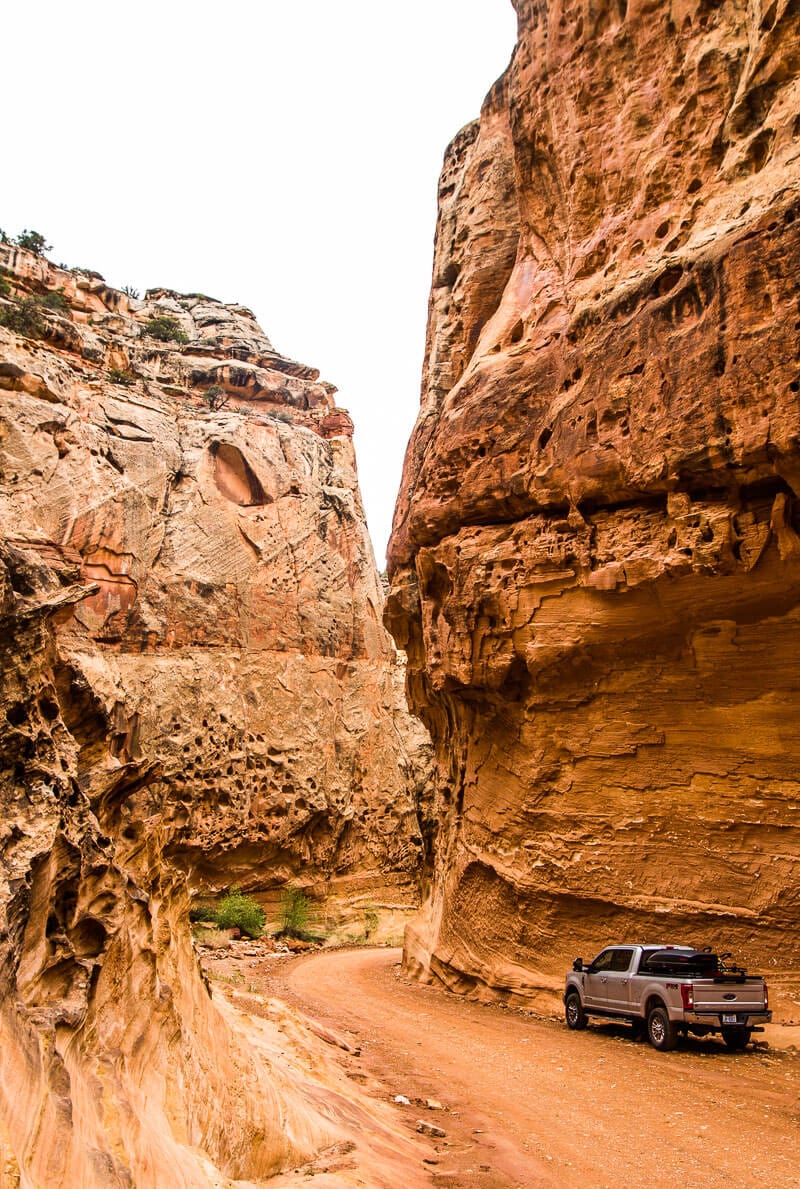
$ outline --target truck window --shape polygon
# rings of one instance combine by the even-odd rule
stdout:
[[[634,951],[630,949],[615,949],[610,952],[612,956],[610,965],[608,969],[614,972],[627,972],[631,963],[632,955]]]

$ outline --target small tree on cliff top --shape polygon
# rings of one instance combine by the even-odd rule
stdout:
[[[48,244],[44,236],[37,231],[25,229],[16,237],[16,245],[21,248],[30,251],[38,256],[42,256],[52,249],[52,245]]]

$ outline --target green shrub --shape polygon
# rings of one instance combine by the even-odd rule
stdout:
[[[35,298],[29,298],[0,311],[0,324],[5,326],[14,332],[28,338],[43,338],[45,328],[41,313],[41,303]]]
[[[203,393],[203,399],[209,405],[210,410],[214,411],[222,408],[229,402],[230,397],[222,386],[215,384]]]
[[[252,938],[259,938],[264,931],[265,921],[265,914],[256,901],[251,897],[244,894],[239,887],[234,887],[227,896],[223,898],[216,912],[216,924],[221,929],[238,928],[241,932]]]
[[[365,939],[367,940],[377,931],[379,923],[379,917],[374,905],[368,904],[365,908],[364,914],[365,926]]]
[[[15,241],[17,246],[33,253],[38,256],[42,256],[47,252],[51,250],[52,245],[46,243],[45,237],[40,233],[34,230],[28,230],[26,229],[17,236]]]
[[[129,298],[136,299],[140,299],[140,294],[139,290],[132,286],[125,285],[122,290]]]
[[[302,940],[311,940],[312,936],[309,930],[312,920],[313,911],[311,902],[299,889],[287,888],[282,893],[280,903],[279,925],[276,936],[286,936]]]
[[[10,239],[4,229],[0,228],[0,243],[7,244],[11,243]]]
[[[191,907],[189,913],[190,922],[195,923],[217,923],[218,911],[214,905],[201,903]]]
[[[71,308],[67,299],[64,294],[63,289],[59,289],[46,294],[42,300],[42,305],[46,308],[59,312],[69,312]]]
[[[146,333],[159,341],[185,343],[189,341],[187,335],[176,318],[166,315],[150,318],[146,323],[144,328]]]
[[[0,275],[0,296],[7,297],[11,294],[11,287],[8,281],[4,276]]]
[[[136,380],[136,375],[115,367],[108,370],[108,377],[111,383],[127,386],[134,384]]]

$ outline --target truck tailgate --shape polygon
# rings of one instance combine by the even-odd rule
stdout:
[[[765,985],[761,979],[749,979],[732,982],[709,980],[693,980],[694,1012],[763,1012],[765,1008]]]

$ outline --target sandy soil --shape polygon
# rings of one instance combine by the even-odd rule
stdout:
[[[499,1189],[546,1186],[603,1188],[633,1184],[651,1189],[685,1183],[706,1187],[800,1187],[800,1060],[795,1054],[762,1047],[731,1055],[717,1040],[687,1040],[673,1053],[660,1054],[632,1038],[624,1025],[593,1025],[584,1033],[570,1033],[563,1024],[496,1005],[482,1005],[407,981],[400,971],[398,950],[360,949],[250,962],[247,977],[254,991],[281,998],[343,1035],[359,1055],[336,1050],[349,1079],[390,1103],[413,1135],[419,1119],[445,1130],[445,1137],[421,1137],[426,1154],[402,1184]],[[412,1100],[410,1106],[392,1103],[397,1094]],[[440,1103],[442,1110],[424,1107],[425,1099]]]

